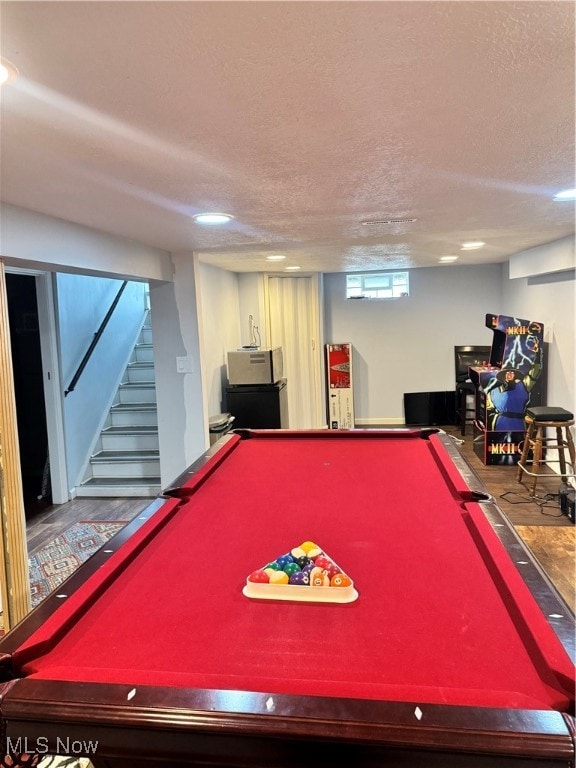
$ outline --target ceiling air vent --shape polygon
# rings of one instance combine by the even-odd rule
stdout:
[[[364,220],[360,223],[363,225],[376,225],[395,224],[399,224],[410,223],[418,220],[415,218],[397,218],[395,219],[384,219]]]

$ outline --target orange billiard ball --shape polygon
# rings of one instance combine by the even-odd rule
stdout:
[[[337,573],[331,578],[330,586],[335,587],[346,587],[351,586],[352,582],[350,578],[346,574],[342,573]]]

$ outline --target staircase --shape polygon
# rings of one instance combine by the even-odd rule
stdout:
[[[145,497],[157,495],[161,489],[155,382],[151,325],[149,312],[144,324],[103,429],[99,437],[96,451],[90,459],[89,475],[77,489],[77,497]]]

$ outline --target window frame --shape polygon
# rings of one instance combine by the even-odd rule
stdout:
[[[392,300],[410,297],[409,270],[389,270],[381,272],[352,273],[346,274],[346,299],[356,300],[360,299],[379,300]],[[358,281],[358,286],[350,286],[351,281]],[[401,292],[395,291],[398,287],[403,288]],[[378,286],[378,280],[382,282]],[[360,291],[355,293],[352,291]]]

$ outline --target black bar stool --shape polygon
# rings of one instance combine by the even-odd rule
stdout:
[[[523,445],[522,455],[518,465],[517,482],[522,482],[524,474],[532,477],[531,496],[535,495],[539,472],[541,464],[559,463],[561,477],[564,483],[569,478],[576,477],[574,473],[576,461],[575,448],[570,428],[575,423],[573,414],[563,408],[544,406],[534,406],[528,408],[525,415],[526,432]],[[548,449],[556,449],[558,453],[558,459],[543,458],[543,454]],[[555,435],[548,437],[546,431],[550,428],[555,430]],[[569,461],[566,460],[565,449],[568,449]],[[527,458],[532,450],[532,462]],[[570,464],[571,472],[566,471]]]
[[[467,423],[473,423],[475,416],[475,405],[468,407],[468,396],[475,397],[476,391],[474,384],[470,382],[461,382],[456,384],[456,423],[460,424],[461,435],[465,437]]]

